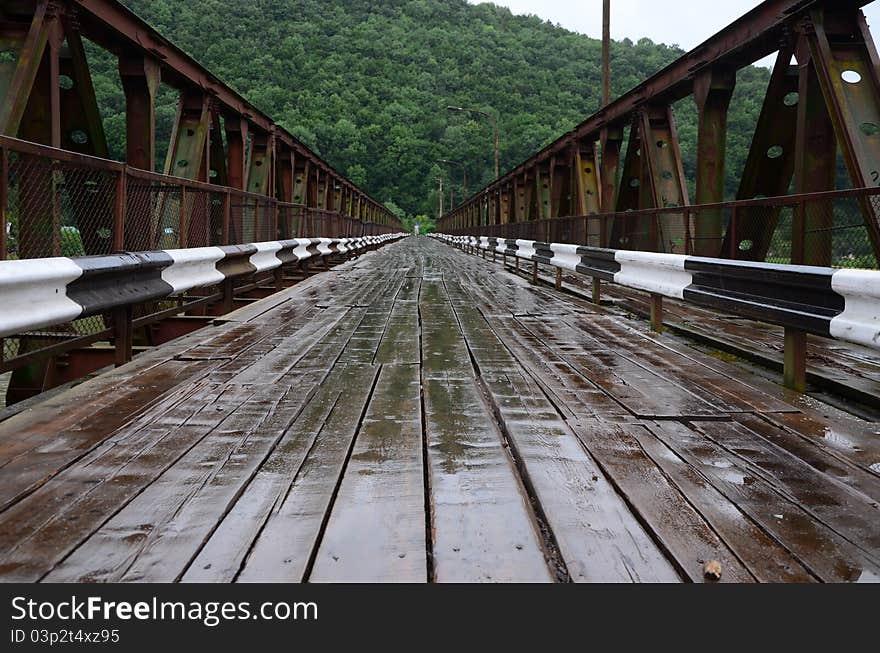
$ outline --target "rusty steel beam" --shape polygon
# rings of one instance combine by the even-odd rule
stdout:
[[[248,122],[251,132],[275,133],[277,141],[309,161],[313,168],[321,168],[325,173],[341,179],[341,184],[362,194],[365,202],[397,224],[396,220],[382,204],[358,188],[291,134],[276,125],[270,117],[260,111],[191,57],[162,36],[129,9],[116,0],[70,0],[65,6],[75,17],[79,32],[101,47],[124,59],[145,58],[156,61],[161,70],[161,80],[184,93],[199,91],[209,98],[212,104],[227,120]],[[0,102],[0,133],[27,138],[9,125],[19,120],[24,111],[22,96],[28,97],[24,90],[32,86],[41,55],[48,38],[47,23],[55,18],[47,8],[55,5],[44,0],[37,3],[15,2],[15,11],[34,14],[28,42],[29,64],[14,78],[3,81],[4,71],[0,69],[0,97],[17,98],[15,103]],[[245,176],[237,177],[234,163],[230,161],[229,170],[230,184],[237,188],[247,188]]]
[[[795,152],[794,192],[800,194],[813,193],[834,190],[836,177],[837,145],[834,127],[821,89],[814,58],[811,53],[807,36],[803,35],[799,40],[796,50],[799,72],[799,95]],[[808,204],[801,203],[795,212],[792,228],[791,263],[798,264],[828,266],[831,262],[831,228],[833,224],[833,207],[829,201],[815,201]]]
[[[812,10],[826,6],[833,6],[837,9],[856,8],[869,4],[869,0],[778,0],[766,0],[697,47],[588,118],[570,132],[564,135],[483,189],[488,190],[521,176],[538,161],[565,147],[575,139],[598,140],[603,129],[609,127],[624,128],[645,103],[668,105],[693,94],[696,79],[704,70],[724,67],[735,71],[779,50],[780,44],[788,41],[792,25]]]
[[[787,194],[794,174],[798,105],[800,98],[798,91],[799,81],[798,68],[789,65],[794,53],[793,44],[780,50],[773,69],[745,165],[741,175],[737,199],[748,200],[765,197],[775,197]],[[745,260],[763,261],[767,255],[779,218],[779,209],[760,208],[743,208],[737,214],[736,229],[726,233],[721,249],[724,256]]]
[[[7,51],[16,53],[15,60],[0,62],[0,96],[3,100],[0,104],[0,133],[9,136],[18,136],[20,124],[28,106],[30,97],[43,64],[44,54],[51,36],[57,25],[56,8],[46,0],[41,0],[35,7],[29,23],[5,23],[0,34],[0,47]]]
[[[197,92],[187,92],[181,94],[175,121],[172,128],[172,134],[164,168],[165,174],[200,181],[207,181],[207,167],[205,163],[209,126],[211,121],[209,98],[204,94]]]
[[[724,201],[725,171],[728,112],[736,81],[736,73],[728,69],[718,68],[706,70],[697,77],[694,96],[698,111],[698,124],[696,204],[710,204]],[[701,210],[694,223],[694,253],[700,256],[716,257],[720,255],[723,226],[723,213],[716,210]]]
[[[158,62],[154,58],[141,56],[132,57],[122,56],[119,60],[119,71],[126,102],[126,162],[131,166],[150,171],[155,171],[155,105],[161,74]]]
[[[839,143],[852,180],[855,186],[868,187],[880,185],[880,74],[880,61],[862,12],[855,8],[830,5],[825,10],[815,9],[803,23],[804,36],[809,46],[809,52],[828,111],[828,115]],[[876,251],[880,252],[880,215],[872,203],[864,203],[862,207],[867,229]]]

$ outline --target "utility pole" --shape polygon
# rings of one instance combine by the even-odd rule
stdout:
[[[603,31],[602,54],[603,91],[602,104],[603,108],[611,103],[611,94],[610,81],[611,77],[610,62],[610,0],[603,0]]]
[[[437,159],[437,162],[449,166],[455,166],[461,168],[463,176],[462,186],[463,184],[463,197],[467,199],[467,172],[466,168],[462,162],[445,159]],[[451,197],[450,206],[450,210],[455,207],[454,200],[454,185],[450,183],[450,191]]]
[[[442,218],[444,214],[444,199],[443,180],[442,176],[438,177],[439,187],[439,211],[438,218]]]

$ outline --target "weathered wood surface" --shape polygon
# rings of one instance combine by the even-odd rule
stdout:
[[[226,316],[215,325],[142,355],[129,365],[84,383],[0,423],[0,581],[550,582],[617,581],[702,582],[705,563],[720,561],[723,582],[880,581],[880,427],[799,395],[613,313],[510,275],[499,266],[422,237],[388,246]]]
[[[752,359],[781,368],[784,356],[784,330],[780,327],[667,299],[664,303],[664,322],[679,331],[717,344],[728,350],[739,352]],[[808,335],[807,366],[809,380],[820,386],[832,388],[835,392],[842,392],[880,409],[880,353],[858,345]],[[622,309],[647,317],[650,312],[650,299],[647,293],[607,284],[603,289],[604,295]],[[587,289],[584,280],[570,277],[569,281]]]

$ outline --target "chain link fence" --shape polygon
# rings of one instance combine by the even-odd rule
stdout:
[[[0,136],[0,260],[105,255],[121,251],[143,251],[271,241],[299,237],[348,237],[389,233],[389,226],[369,223],[334,212],[279,202],[275,199],[228,188],[133,169],[119,163],[71,153]],[[63,366],[68,351],[114,338],[112,315],[93,316],[0,339],[0,374],[15,369],[17,387],[32,385],[38,392],[42,383],[52,384],[52,370]],[[183,312],[220,292],[218,288],[204,288],[183,295],[132,307],[135,321],[143,325],[170,312]],[[238,279],[237,285],[252,284],[260,280]],[[149,341],[149,328],[138,337]]]

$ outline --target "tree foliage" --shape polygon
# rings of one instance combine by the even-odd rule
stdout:
[[[461,170],[438,164],[438,158],[464,162],[471,193],[493,178],[492,126],[483,118],[444,110],[450,104],[496,112],[500,117],[502,171],[517,164],[598,109],[601,95],[601,43],[533,17],[513,16],[509,10],[489,4],[471,5],[461,0],[126,0],[126,4],[175,44],[184,49],[371,194],[384,201],[391,200],[407,214],[438,214],[437,178],[442,175],[459,200],[462,196]],[[730,118],[728,193],[735,191],[734,181],[744,162],[769,75],[767,69],[747,68],[740,72]],[[620,95],[681,55],[682,50],[642,39],[634,43],[627,39],[612,44],[613,95]],[[90,48],[99,100],[113,154],[124,153],[124,101],[115,66],[109,55]],[[692,183],[695,170],[696,112],[690,98],[675,106],[686,172]],[[175,93],[163,87],[158,108],[158,137],[166,142],[175,110]]]

